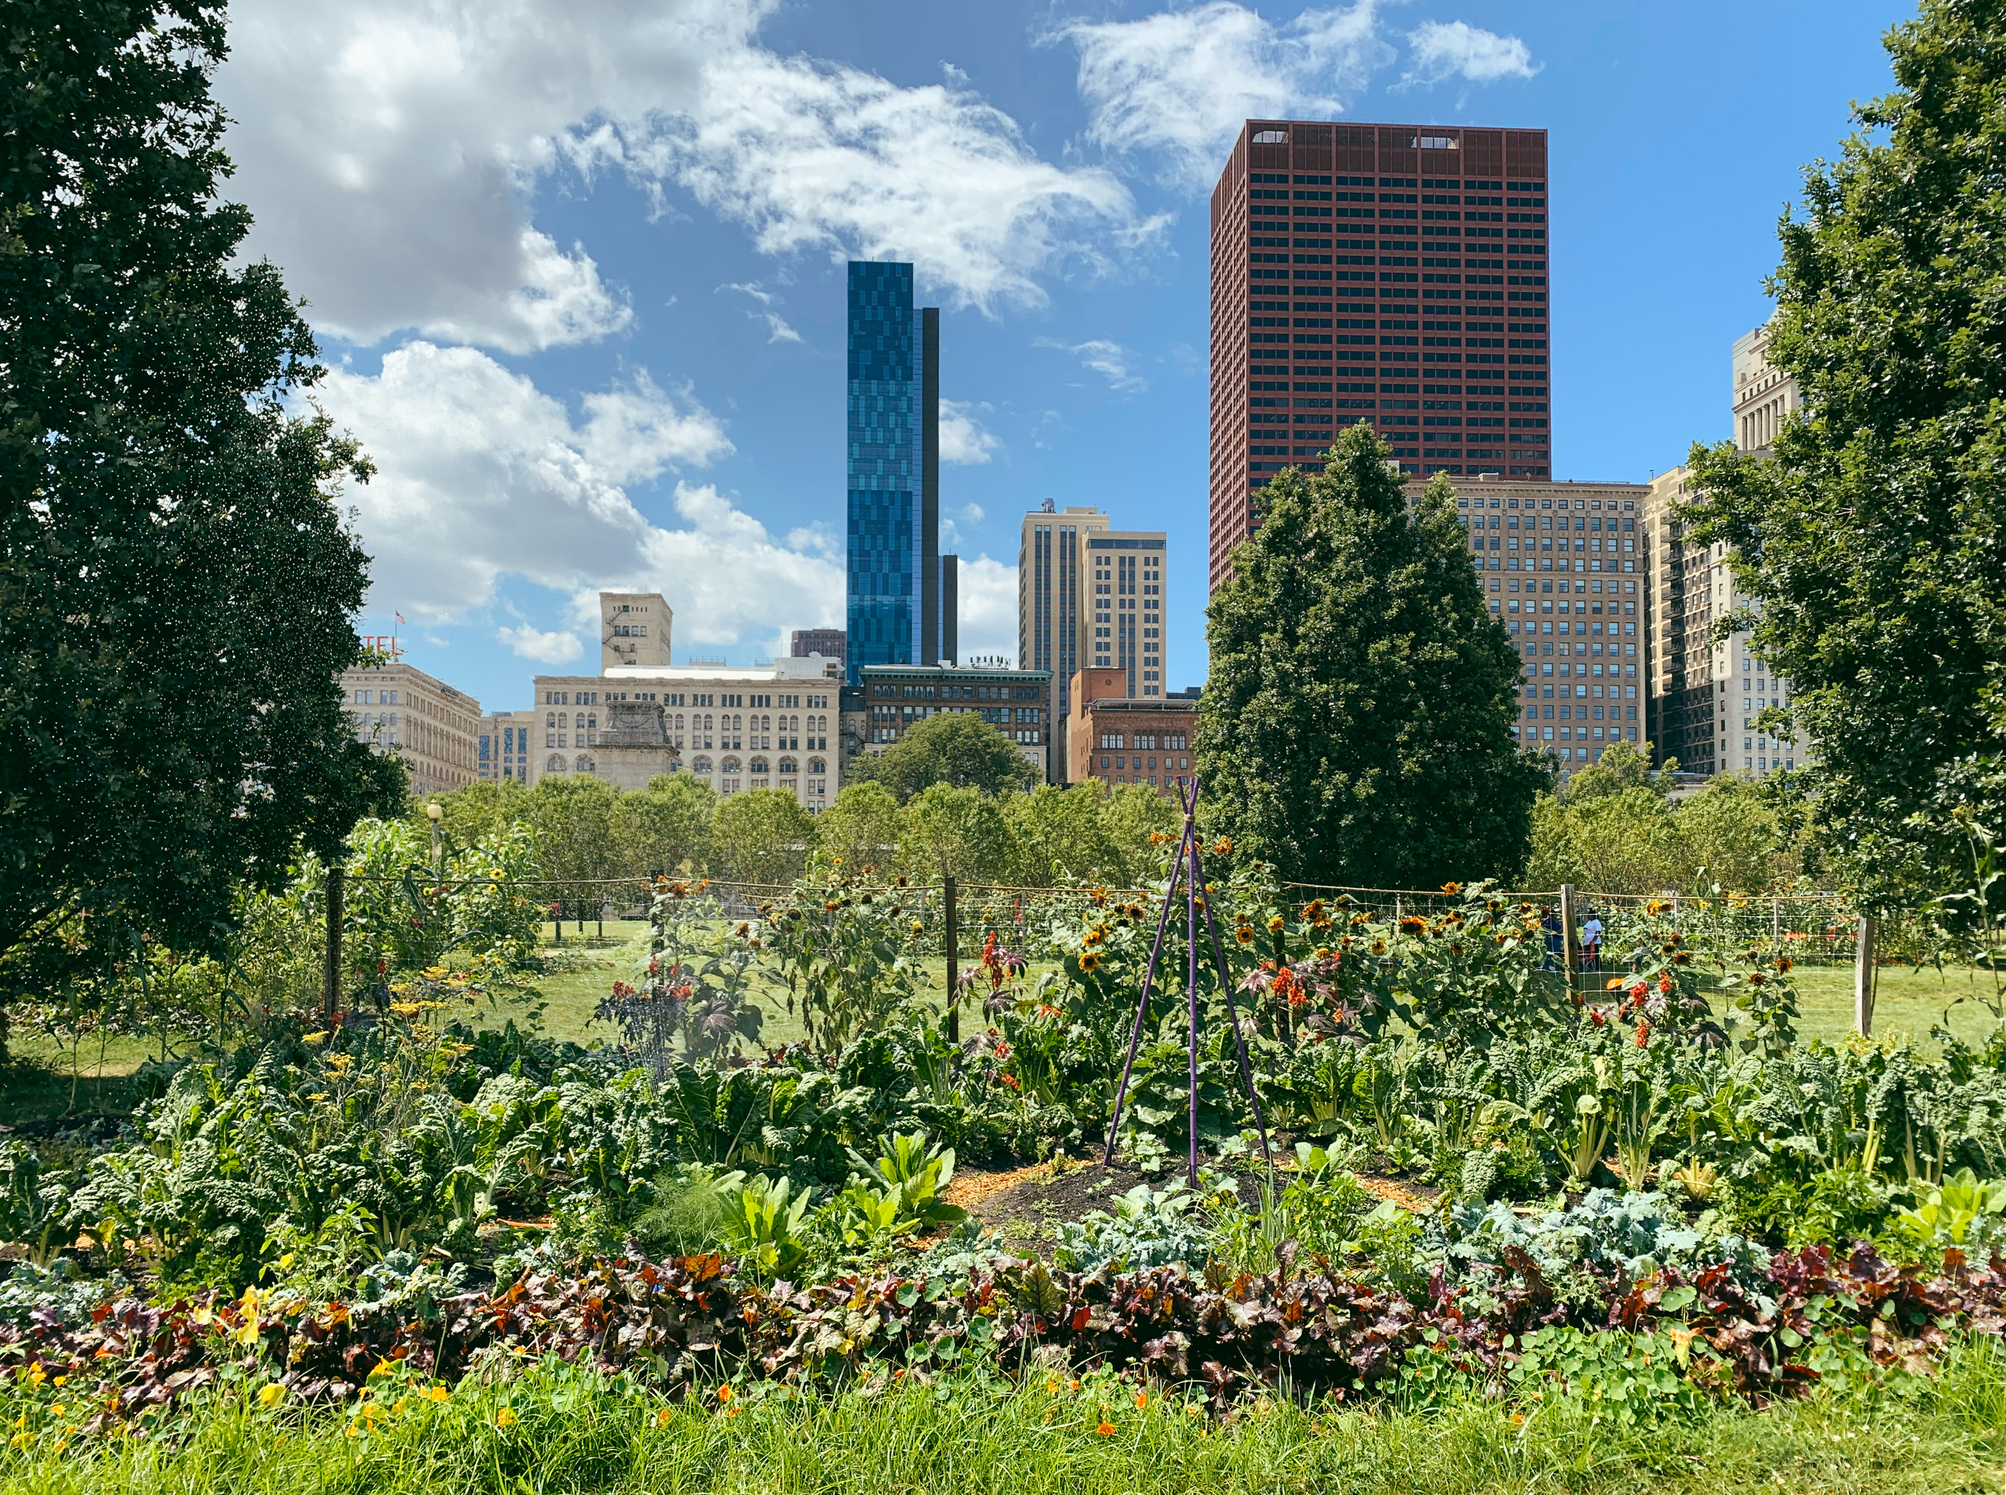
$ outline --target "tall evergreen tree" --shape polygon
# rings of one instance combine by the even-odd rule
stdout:
[[[1925,0],[1918,18],[1886,34],[1898,88],[1854,112],[1862,131],[1845,140],[1838,162],[1807,170],[1803,211],[1784,214],[1768,358],[1796,379],[1806,408],[1782,426],[1769,461],[1738,457],[1731,443],[1692,451],[1695,538],[1730,545],[1741,583],[1759,605],[1724,626],[1753,626],[1753,647],[1792,684],[1793,705],[1765,720],[1807,742],[1818,763],[1813,779],[1832,847],[1873,894],[1907,900],[1918,884],[1962,886],[1971,868],[1954,808],[1969,805],[1994,833],[2006,827],[2006,287],[2006,5],[1999,0]]]
[[[219,939],[240,883],[277,885],[300,843],[328,856],[367,806],[401,798],[401,770],[354,741],[335,676],[360,656],[353,620],[363,599],[367,563],[331,498],[339,480],[366,472],[359,454],[297,397],[320,376],[314,343],[273,266],[235,263],[250,215],[216,196],[229,165],[219,146],[226,119],[209,94],[209,75],[225,51],[224,7],[204,0],[11,0],[0,20],[0,510],[0,838],[0,967],[10,967],[59,925],[72,937],[82,924],[126,951],[142,933],[197,948]]]
[[[1517,876],[1528,857],[1532,800],[1550,777],[1544,761],[1521,754],[1508,729],[1517,712],[1520,661],[1478,587],[1448,484],[1437,481],[1411,513],[1388,449],[1362,424],[1342,434],[1323,473],[1285,472],[1266,489],[1263,526],[1233,553],[1234,578],[1216,593],[1209,608],[1210,679],[1201,703],[1197,761],[1210,820],[1293,881],[1385,887],[1430,887],[1449,880]]]

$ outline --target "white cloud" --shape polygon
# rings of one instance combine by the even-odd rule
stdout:
[[[625,293],[607,286],[583,246],[564,247],[532,223],[531,197],[551,172],[623,169],[660,200],[665,185],[682,185],[717,214],[747,226],[763,253],[916,260],[923,281],[958,306],[1042,302],[1039,277],[1152,240],[1163,222],[1139,217],[1130,193],[1106,170],[1050,165],[1029,148],[1011,118],[982,101],[956,73],[941,84],[905,88],[857,68],[780,55],[756,45],[756,31],[777,0],[332,0],[304,7],[281,0],[240,0],[231,10],[230,53],[215,90],[236,121],[225,142],[239,169],[231,187],[257,215],[246,251],[280,263],[319,328],[367,345],[404,330],[521,353],[617,333],[633,318]],[[793,330],[776,320],[769,335],[789,341]]]
[[[979,421],[974,413],[976,407],[969,403],[951,401],[943,398],[939,403],[939,456],[943,463],[963,465],[987,465],[994,453],[1002,449],[1002,442]]]
[[[1304,10],[1292,21],[1278,25],[1233,0],[1213,2],[1129,21],[1073,22],[1057,28],[1052,39],[1071,41],[1079,52],[1078,89],[1089,110],[1088,139],[1115,157],[1154,156],[1163,180],[1194,192],[1212,186],[1245,119],[1337,114],[1374,72],[1392,63],[1395,53],[1377,34],[1377,0],[1357,0],[1349,7]]]
[[[741,292],[759,302],[760,309],[748,309],[745,314],[753,320],[763,322],[769,329],[769,343],[787,341],[802,343],[801,335],[777,313],[770,309],[781,299],[777,295],[762,288],[757,281],[745,283],[728,283],[717,288],[721,291]]]
[[[1018,604],[1017,567],[996,561],[985,554],[972,559],[962,557],[958,572],[958,651],[964,661],[972,656],[1001,655],[1014,658],[1018,647]]]
[[[387,355],[377,376],[335,371],[322,388],[322,403],[339,424],[358,435],[380,470],[373,481],[348,492],[372,566],[372,604],[445,622],[491,602],[499,579],[509,575],[588,599],[602,587],[662,590],[678,612],[678,637],[719,644],[781,628],[841,622],[843,590],[840,552],[821,531],[797,532],[782,542],[710,486],[676,482],[672,502],[682,526],[668,529],[641,513],[626,488],[675,468],[699,466],[732,449],[715,417],[683,395],[665,393],[640,374],[623,388],[585,396],[576,422],[562,404],[476,350],[417,343]],[[503,636],[520,653],[535,633],[516,628]]]
[[[1073,344],[1042,338],[1036,341],[1036,346],[1060,349],[1077,357],[1085,367],[1104,376],[1112,388],[1124,392],[1138,392],[1148,387],[1147,380],[1134,372],[1131,366],[1133,354],[1117,342],[1099,339]]]
[[[1412,61],[1403,83],[1435,83],[1457,75],[1471,83],[1489,83],[1508,78],[1530,79],[1538,70],[1525,43],[1516,36],[1503,36],[1459,21],[1445,22],[1427,21],[1410,34]]]
[[[497,630],[496,637],[520,657],[550,665],[561,665],[580,658],[583,653],[583,646],[577,637],[570,632],[540,631],[526,624],[518,627],[503,627]]]

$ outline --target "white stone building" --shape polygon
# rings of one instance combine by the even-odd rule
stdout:
[[[541,740],[531,755],[530,785],[551,774],[594,774],[628,790],[643,788],[658,774],[686,771],[726,796],[755,789],[789,790],[812,814],[832,804],[839,787],[840,767],[836,746],[841,662],[814,655],[757,665],[611,666],[598,676],[536,676],[533,714],[541,719]]]

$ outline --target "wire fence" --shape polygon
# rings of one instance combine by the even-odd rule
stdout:
[[[1693,896],[1668,891],[1654,895],[1573,889],[1570,898],[1577,926],[1594,917],[1607,926],[1622,916],[1652,913],[1704,934],[1710,947],[1767,950],[1812,965],[1848,965],[1855,962],[1862,907],[1844,891]],[[958,882],[956,904],[957,945],[964,956],[992,931],[1002,943],[1024,950],[1057,925],[1075,923],[1093,907],[1153,905],[1161,894],[1147,889],[1076,886],[1041,887]],[[553,918],[582,923],[646,916],[659,876],[641,874],[597,879],[446,879],[440,887],[498,886],[518,890],[548,905]],[[1298,900],[1345,898],[1351,907],[1385,923],[1413,915],[1433,919],[1463,904],[1462,892],[1289,882],[1281,886]],[[1924,909],[1874,910],[1876,960],[1883,964],[1921,965],[1961,957]],[[795,895],[795,884],[678,877],[672,880],[713,899],[721,917],[744,920]],[[945,884],[913,883],[888,890],[922,926],[914,941],[923,955],[946,954]],[[1513,903],[1529,903],[1543,913],[1561,906],[1560,889],[1498,889],[1495,896]],[[350,881],[399,881],[350,875]]]

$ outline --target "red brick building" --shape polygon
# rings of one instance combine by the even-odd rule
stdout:
[[[1198,700],[1191,696],[1129,698],[1125,670],[1088,668],[1075,673],[1071,684],[1072,714],[1066,719],[1068,772],[1073,783],[1095,778],[1110,784],[1145,784],[1165,795],[1191,778]]]
[[[1212,195],[1210,514],[1209,576],[1214,591],[1228,573],[1231,552],[1261,521],[1260,491],[1282,468],[1314,462],[1343,426],[1367,420],[1388,443],[1405,473],[1551,481],[1546,131],[1248,120]]]

